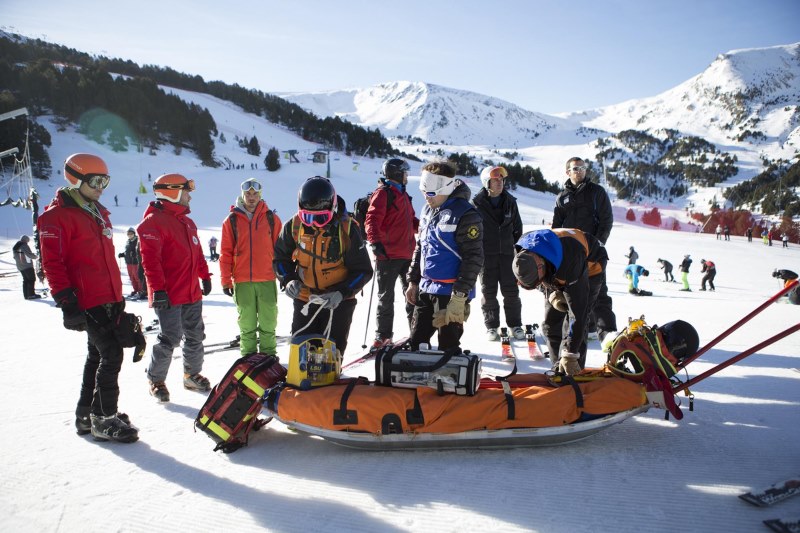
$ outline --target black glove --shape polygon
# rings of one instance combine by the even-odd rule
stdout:
[[[63,324],[66,329],[77,331],[85,331],[87,326],[86,315],[84,311],[79,308],[77,296],[73,288],[67,288],[52,296],[57,303],[57,307],[61,308],[63,315]]]
[[[118,256],[118,258],[123,258],[125,257],[125,253],[123,252],[124,253],[119,253]]]
[[[234,295],[234,289],[231,287],[223,287],[223,293],[228,296],[231,297],[235,296]]]
[[[372,243],[371,248],[376,259],[388,259],[387,253],[382,243],[378,242],[379,243]]]
[[[203,279],[201,280],[202,284],[202,292],[203,296],[205,296],[209,295],[212,289],[211,279],[209,278],[207,279]]]
[[[166,291],[161,290],[153,292],[152,307],[154,309],[169,309],[171,306],[171,304]]]

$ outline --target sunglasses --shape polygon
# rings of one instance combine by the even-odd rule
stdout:
[[[333,217],[333,210],[320,210],[316,211],[312,210],[301,209],[297,212],[305,226],[323,227],[331,221]]]
[[[249,180],[241,183],[241,189],[244,193],[250,190],[253,190],[257,192],[261,192],[263,186],[258,182],[254,180]]]
[[[569,171],[576,172],[586,171],[588,167],[584,166],[575,166],[570,168],[569,167]]]
[[[97,174],[86,176],[84,182],[91,188],[97,190],[104,190],[109,185],[111,177],[107,175]]]
[[[158,184],[154,185],[153,189],[183,190],[187,190],[191,192],[195,190],[194,180],[189,179],[185,183],[179,184]]]

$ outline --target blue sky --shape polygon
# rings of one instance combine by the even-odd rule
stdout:
[[[72,47],[86,52],[170,67],[180,71],[268,92],[299,92],[360,87],[396,80],[423,81],[499,97],[531,110],[548,113],[581,110],[659,94],[703,71],[718,54],[735,49],[772,46],[800,41],[800,0],[691,0],[651,1],[647,0],[487,1],[323,1],[167,0],[105,1],[3,0],[0,28]]]

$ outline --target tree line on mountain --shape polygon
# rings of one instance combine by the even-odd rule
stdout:
[[[761,212],[767,215],[778,215],[790,218],[800,216],[800,198],[795,191],[800,185],[800,162],[790,163],[782,161],[767,163],[767,168],[753,178],[724,190],[723,195],[734,207],[749,206],[753,208],[759,207]]]
[[[159,85],[206,93],[233,102],[247,111],[284,126],[312,142],[320,143],[331,149],[379,157],[401,155],[377,129],[361,128],[337,117],[321,119],[297,106],[273,95],[219,82],[205,82],[202,77],[183,74],[168,68],[147,65],[140,66],[131,61],[91,56],[73,49],[36,40],[15,40],[0,36],[0,79],[4,80],[0,98],[0,112],[27,106],[33,117],[51,112],[62,126],[73,122],[81,132],[100,143],[106,143],[115,151],[127,150],[133,145],[139,152],[149,148],[151,155],[160,144],[171,144],[176,154],[185,149],[193,150],[204,165],[219,166],[213,155],[217,127],[207,109],[185,102],[175,95],[167,94]],[[51,143],[45,131],[32,117],[29,144],[37,162],[36,177],[46,179],[50,176],[46,147]],[[25,136],[17,127],[3,133],[4,148],[15,146],[24,148]],[[261,150],[254,136],[243,147],[247,153],[259,155]]]
[[[598,139],[596,145],[599,151],[596,157],[599,164],[604,167],[608,184],[616,190],[618,198],[637,200],[644,196],[669,199],[685,195],[691,185],[708,187],[724,181],[738,173],[737,158],[719,150],[711,143],[699,137],[683,135],[676,130],[667,129],[656,132],[664,135],[663,139],[647,132],[636,130],[625,130],[609,137]]]

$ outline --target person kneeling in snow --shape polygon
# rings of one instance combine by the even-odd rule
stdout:
[[[647,296],[653,294],[648,291],[639,290],[638,285],[639,277],[642,276],[646,277],[649,276],[649,271],[640,265],[630,264],[624,270],[624,275],[629,279],[629,293],[636,295]]]
[[[554,371],[569,375],[577,374],[585,365],[587,346],[587,318],[601,287],[604,271],[608,258],[605,248],[592,236],[575,229],[560,229],[556,230],[537,230],[524,234],[516,244],[517,253],[513,265],[514,274],[522,288],[529,290],[539,287],[545,294],[545,315],[542,331],[546,339]]]

